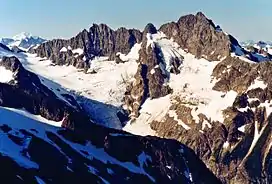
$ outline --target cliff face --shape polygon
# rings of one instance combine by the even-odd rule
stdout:
[[[198,58],[205,58],[212,61],[215,60],[220,60],[220,59],[230,55],[231,45],[232,44],[229,36],[224,33],[220,28],[215,26],[213,22],[206,17],[203,13],[200,12],[195,15],[187,15],[182,17],[176,22],[169,23],[162,25],[159,30],[166,34],[169,39],[172,38],[184,49],[195,55]]]
[[[30,52],[32,53],[36,53],[39,57],[43,58],[45,57],[51,60],[55,63],[59,65],[71,65],[75,66],[79,68],[89,68],[89,61],[95,57],[104,56],[109,57],[109,60],[114,60],[116,57],[116,53],[119,52],[126,54],[128,53],[135,43],[139,43],[142,38],[142,34],[140,31],[133,29],[120,28],[115,31],[109,28],[107,25],[103,24],[98,25],[94,24],[88,31],[84,30],[75,37],[68,40],[57,39],[46,42],[42,44],[37,48],[33,48]]]

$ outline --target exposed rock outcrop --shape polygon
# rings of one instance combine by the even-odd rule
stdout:
[[[187,15],[180,18],[177,22],[173,22],[162,25],[159,30],[163,32],[169,39],[172,38],[185,50],[187,50],[198,58],[202,58],[203,57],[209,60],[220,60],[220,59],[230,55],[231,47],[232,43],[228,36],[222,30],[215,26],[213,22],[204,15],[204,14],[200,12],[195,15]]]
[[[157,98],[165,96],[173,90],[168,86],[167,82],[169,78],[169,73],[166,69],[166,64],[161,50],[159,45],[155,42],[151,41],[152,34],[156,34],[156,29],[153,24],[148,24],[145,29],[143,33],[147,36],[143,40],[142,47],[140,51],[139,58],[138,69],[136,74],[134,77],[135,79],[127,88],[125,99],[126,105],[132,117],[139,117],[139,111],[141,106],[147,98]]]
[[[136,29],[132,29],[120,28],[115,31],[110,28],[104,24],[96,25],[98,24],[94,24],[89,30],[90,31],[84,30],[74,37],[68,40],[57,39],[43,43],[37,48],[33,48],[30,52],[35,53],[40,57],[45,57],[52,60],[54,62],[59,65],[72,65],[80,68],[89,67],[89,61],[98,56],[104,56],[109,57],[110,60],[114,60],[116,57],[116,53],[119,52],[125,54],[129,53],[130,49],[134,46],[135,43],[140,43],[142,38],[142,33]],[[76,53],[79,48],[81,53]]]

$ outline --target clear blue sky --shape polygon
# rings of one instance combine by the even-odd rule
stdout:
[[[84,28],[89,28],[92,23],[105,23],[109,25],[114,29],[123,26],[131,28],[133,27],[141,29],[149,22],[151,22],[158,26],[168,21],[175,21],[181,16],[190,13],[194,13],[202,11],[217,24],[218,24],[227,32],[235,36],[240,40],[252,39],[257,40],[272,40],[272,0],[0,0],[1,9],[0,14],[0,20],[1,24],[0,33],[0,37],[9,37],[24,31],[47,38],[54,38],[58,37],[67,38],[73,36]]]

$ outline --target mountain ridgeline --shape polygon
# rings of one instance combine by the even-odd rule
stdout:
[[[226,33],[200,12],[195,15],[182,16],[175,22],[169,22],[157,28],[150,23],[142,30],[121,28],[114,30],[104,24],[94,24],[88,30],[84,30],[71,39],[56,39],[43,42],[39,46],[30,48],[29,53],[16,53],[1,43],[0,48],[13,57],[2,57],[0,64],[0,71],[12,71],[12,79],[0,84],[0,106],[13,109],[22,109],[36,116],[40,116],[50,121],[59,122],[62,128],[46,129],[44,135],[27,128],[23,129],[14,125],[3,124],[0,129],[11,140],[21,146],[27,137],[32,137],[31,143],[26,151],[31,156],[23,157],[41,166],[40,169],[35,168],[28,170],[12,161],[12,157],[0,156],[9,170],[10,175],[4,179],[18,182],[24,180],[32,184],[36,175],[48,183],[60,183],[74,181],[79,177],[89,182],[105,183],[181,183],[268,184],[272,183],[272,121],[271,117],[272,107],[272,72],[272,56],[267,48],[266,50],[254,47],[243,48],[233,36]],[[88,72],[93,63],[110,63],[110,71],[128,62],[135,71],[129,80],[122,77],[124,85],[118,84],[122,89],[109,89],[110,95],[118,93],[122,98],[122,109],[125,113],[117,114],[129,120],[123,129],[132,133],[157,136],[137,136],[120,130],[112,129],[98,121],[96,109],[90,114],[78,100],[76,92],[63,90],[61,86],[24,68],[29,57],[40,62],[51,60],[50,67],[71,66],[84,70],[87,76],[95,80],[102,70]],[[39,142],[56,162],[55,175],[50,172],[53,165],[43,161],[47,156],[43,154],[39,155],[35,148],[39,148]],[[102,81],[115,76],[102,76]],[[98,79],[93,88],[102,83]],[[84,77],[75,75],[79,82]],[[105,58],[98,62],[97,58]],[[17,134],[12,133],[19,128]],[[106,118],[110,125],[111,119]],[[61,163],[56,160],[60,157]],[[59,87],[53,89],[53,85]],[[88,108],[94,108],[93,104]]]
[[[143,32],[133,29],[120,28],[116,30],[113,30],[105,24],[94,24],[88,31],[84,30],[74,37],[68,40],[56,39],[43,43],[37,48],[32,49],[31,52],[38,54],[39,57],[46,57],[53,60],[56,64],[63,65],[71,65],[79,67],[85,67],[88,62],[97,56],[105,56],[112,60],[116,59],[116,54],[120,52],[127,55],[135,43],[140,43],[146,39],[146,33],[152,31],[148,28],[153,27],[153,32],[158,30],[151,24],[148,24]],[[225,34],[201,13],[194,15],[189,15],[182,17],[176,22],[169,23],[162,25],[158,31],[161,31],[168,37],[173,39],[183,48],[194,54],[198,57],[207,56],[207,59],[212,60],[218,60],[230,54],[232,42],[228,35]],[[78,54],[72,52],[72,50],[78,49],[80,47],[83,51],[82,55],[78,56]],[[60,52],[63,47],[68,48],[69,47],[71,51],[63,52]]]

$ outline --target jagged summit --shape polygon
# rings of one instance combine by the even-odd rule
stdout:
[[[119,51],[124,54],[128,54],[131,48],[137,43],[142,42],[145,38],[147,33],[155,34],[159,31],[163,32],[169,39],[172,38],[184,49],[186,49],[197,57],[199,58],[204,57],[210,60],[218,60],[229,55],[231,51],[231,42],[227,35],[222,31],[218,31],[219,29],[202,13],[200,12],[195,15],[190,15],[182,16],[175,24],[174,22],[165,24],[158,29],[152,24],[148,24],[142,32],[135,29],[127,29],[123,27],[116,30],[114,30],[105,24],[94,24],[89,28],[88,32],[86,31],[81,32],[78,36],[68,40],[55,40],[43,44],[36,49],[34,49],[30,52],[37,53],[40,57],[55,58],[57,64],[62,64],[67,63],[82,67],[86,66],[85,62],[92,59],[96,56],[102,56],[109,57],[109,61],[116,59],[116,55]],[[73,49],[80,49],[84,50],[83,57],[74,58],[73,55],[63,57],[64,51],[60,57],[59,52],[63,47],[68,48],[69,46]],[[71,58],[67,60],[68,57],[72,57]],[[49,50],[44,48],[50,48]]]

